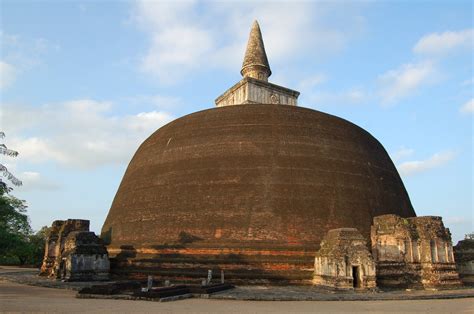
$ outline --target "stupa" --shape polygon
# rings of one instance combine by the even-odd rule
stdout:
[[[151,274],[158,278],[188,281],[206,277],[209,269],[217,271],[224,270],[226,280],[249,283],[312,283],[315,253],[327,231],[338,228],[356,228],[369,243],[373,217],[389,214],[407,218],[416,216],[405,188],[395,166],[384,148],[371,134],[354,124],[341,118],[297,105],[299,92],[267,82],[271,72],[259,25],[254,21],[241,72],[243,79],[216,99],[216,107],[181,117],[160,128],[141,144],[127,168],[102,229],[102,238],[107,242],[113,275],[141,278]]]

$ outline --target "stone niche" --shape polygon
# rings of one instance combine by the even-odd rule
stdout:
[[[321,243],[321,249],[316,253],[315,262],[315,268],[313,280],[313,284],[327,286],[339,289],[370,289],[376,287],[376,273],[374,261],[364,238],[356,228],[342,228],[330,230]]]
[[[105,247],[101,240],[94,233],[89,231],[89,220],[69,219],[64,221],[60,220],[54,221],[50,230],[50,233],[46,241],[44,258],[41,268],[40,275],[53,278],[73,281],[86,280],[103,280],[108,279],[110,266],[107,252]]]
[[[457,269],[461,280],[464,284],[469,285],[474,285],[474,239],[465,239],[459,242],[454,248],[454,253]]]
[[[454,259],[450,230],[444,227],[441,217],[431,216],[404,218],[391,214],[375,217],[371,230],[372,253],[377,266],[377,285],[382,287],[411,288],[446,288],[459,286],[460,282]]]

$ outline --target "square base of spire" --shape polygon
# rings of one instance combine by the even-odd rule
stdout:
[[[300,93],[297,91],[293,90],[274,84],[249,77],[245,77],[217,98],[215,101],[216,106],[219,107],[234,105],[251,104],[276,104],[297,106],[297,99]]]

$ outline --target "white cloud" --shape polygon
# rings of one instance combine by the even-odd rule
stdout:
[[[180,79],[193,70],[212,67],[227,68],[238,71],[241,64],[251,24],[254,18],[258,19],[261,26],[270,63],[284,61],[305,54],[315,57],[340,50],[346,45],[348,39],[364,27],[363,19],[358,15],[347,14],[345,18],[346,23],[342,25],[337,24],[326,18],[328,11],[343,14],[335,5],[305,2],[290,3],[280,2],[225,2],[211,3],[192,1],[159,2],[145,1],[136,1],[131,20],[149,35],[150,46],[140,62],[140,70],[155,76],[162,82],[172,83]]]
[[[168,113],[157,111],[143,112],[135,114],[117,116],[111,114],[114,105],[109,102],[103,102],[85,99],[37,107],[13,105],[4,105],[0,114],[0,119],[6,123],[2,126],[9,137],[9,145],[19,152],[18,161],[23,160],[34,163],[53,161],[68,166],[90,168],[108,164],[128,162],[140,143],[154,131],[172,119]]]
[[[411,156],[415,152],[414,149],[402,147],[400,147],[393,155],[393,160],[396,161]]]
[[[468,48],[472,50],[474,43],[474,29],[468,29],[460,31],[448,31],[441,33],[433,33],[425,36],[420,39],[416,44],[413,49],[414,53],[434,55],[439,55],[447,53],[457,49]]]
[[[464,104],[460,109],[460,112],[466,114],[472,114],[474,111],[474,98],[472,98]]]
[[[67,157],[61,150],[61,149],[52,143],[50,138],[44,138],[32,137],[24,138],[12,137],[9,141],[16,151],[20,152],[21,159],[26,160],[37,163],[44,162],[49,160],[53,160],[58,161],[63,163],[67,162]]]
[[[192,69],[200,64],[207,59],[206,55],[212,48],[212,41],[209,34],[202,30],[190,28],[177,28],[166,30],[153,36],[152,44],[147,54],[142,60],[141,69],[142,71],[157,75],[161,81],[175,81],[184,75],[184,71]],[[196,61],[201,59],[201,63]]]
[[[397,168],[402,176],[408,176],[427,171],[428,170],[439,167],[445,164],[454,158],[456,154],[451,151],[442,152],[436,153],[429,158],[425,160],[417,161],[409,161],[401,163]]]
[[[14,67],[12,65],[2,61],[0,61],[0,90],[5,88],[12,84],[15,79],[16,75],[16,71]]]
[[[199,23],[200,20],[194,11],[195,1],[158,2],[144,1],[136,1],[132,20],[138,24],[142,29],[149,33],[151,40],[151,44],[146,54],[141,61],[140,70],[147,73],[155,75],[161,82],[173,82],[180,78],[190,70],[200,65],[200,61],[202,62],[208,58],[204,56],[214,49],[209,31],[202,27]]]
[[[432,62],[426,61],[414,64],[405,64],[397,69],[391,70],[385,73],[378,78],[379,84],[379,95],[381,96],[383,104],[388,104],[393,103],[404,97],[416,91],[418,88],[432,79],[435,73],[435,69]]]
[[[415,63],[408,63],[403,65],[396,69],[390,70],[378,77],[379,86],[378,93],[381,98],[382,103],[386,105],[394,103],[411,94],[425,84],[436,80],[438,73],[436,65],[433,60],[439,61],[439,57],[453,51],[466,48],[473,50],[474,46],[474,29],[468,29],[456,32],[448,31],[441,33],[434,33],[423,36],[415,45],[413,48],[414,53],[430,57],[430,59]],[[472,80],[462,82],[463,86],[471,84]]]
[[[19,176],[23,183],[23,186],[17,188],[21,191],[36,190],[55,190],[60,188],[58,184],[48,179],[43,178],[40,173],[36,172],[22,172]]]

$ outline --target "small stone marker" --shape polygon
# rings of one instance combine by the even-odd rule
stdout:
[[[147,284],[147,291],[150,291],[152,289],[153,281],[153,277],[149,275],[148,277]]]
[[[165,280],[165,287],[169,287],[170,285],[170,281],[169,280]]]
[[[221,270],[221,284],[224,284],[224,280],[225,282],[224,277],[224,270]]]
[[[202,286],[206,286],[207,284],[207,280],[205,279],[203,279],[201,283]]]
[[[211,284],[210,283],[212,279],[212,270],[208,270],[207,283],[207,284]]]

